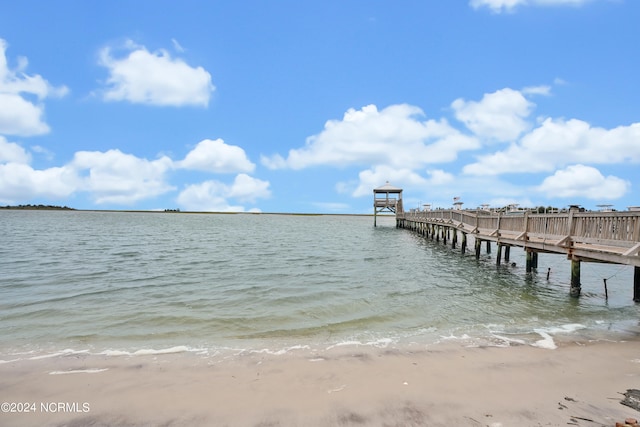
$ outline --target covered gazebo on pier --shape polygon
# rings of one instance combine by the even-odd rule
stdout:
[[[387,180],[386,184],[373,190],[374,196],[374,227],[377,226],[377,214],[381,212],[403,213],[402,200],[402,189],[391,185]]]

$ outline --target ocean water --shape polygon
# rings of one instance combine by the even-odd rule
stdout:
[[[77,351],[108,355],[141,354],[186,351],[207,355],[253,351],[284,352],[300,349],[321,350],[342,346],[423,347],[456,340],[465,345],[533,345],[551,348],[560,340],[621,339],[638,333],[639,308],[632,300],[633,267],[582,263],[582,295],[579,299],[569,297],[569,263],[564,256],[540,254],[538,272],[525,273],[523,249],[511,248],[511,264],[496,265],[495,254],[483,252],[480,261],[473,255],[395,227],[395,218],[379,218],[375,228],[371,216],[155,213],[67,211],[0,211],[0,361]],[[605,295],[603,279],[607,279],[608,299]]]

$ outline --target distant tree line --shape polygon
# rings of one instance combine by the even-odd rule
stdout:
[[[0,206],[0,210],[1,209],[36,210],[74,210],[76,209],[65,206],[47,205],[40,204],[38,205],[27,204],[29,205],[4,206]]]

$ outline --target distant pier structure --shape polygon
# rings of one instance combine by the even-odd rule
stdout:
[[[386,184],[373,190],[374,198],[374,227],[377,226],[377,214],[383,212],[389,212],[394,213],[397,215],[403,213],[402,196],[402,189],[392,186],[387,180]]]
[[[531,272],[538,268],[538,253],[564,254],[571,262],[570,295],[579,296],[581,291],[580,274],[580,262],[595,262],[634,266],[633,300],[640,303],[640,207],[634,206],[625,211],[615,211],[608,209],[598,212],[587,212],[574,206],[560,212],[543,214],[536,211],[509,209],[498,211],[491,211],[485,206],[479,209],[462,210],[460,203],[453,209],[413,209],[406,213],[399,206],[395,211],[397,227],[411,230],[437,241],[451,242],[452,249],[456,247],[460,234],[462,254],[467,250],[467,236],[473,239],[476,259],[480,257],[481,245],[485,241],[487,254],[491,252],[491,242],[497,246],[496,264],[500,264],[504,253],[504,261],[509,263],[510,247],[522,247],[526,252],[526,271]],[[399,203],[389,200],[389,194],[401,194],[402,190],[389,186],[384,186],[374,190],[376,211],[386,206],[397,207]],[[386,193],[385,199],[377,196]],[[606,278],[604,281],[606,295]]]

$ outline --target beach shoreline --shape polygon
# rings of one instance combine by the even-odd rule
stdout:
[[[480,426],[612,425],[628,417],[639,417],[640,413],[619,403],[627,389],[640,388],[640,341],[563,342],[554,350],[522,345],[506,347],[466,347],[452,343],[429,346],[419,350],[347,346],[321,352],[292,352],[284,354],[248,353],[231,357],[204,357],[193,353],[129,356],[104,356],[79,353],[0,364],[0,389],[3,402],[13,403],[15,411],[0,413],[0,425],[7,426],[166,426],[444,426],[457,425]]]

